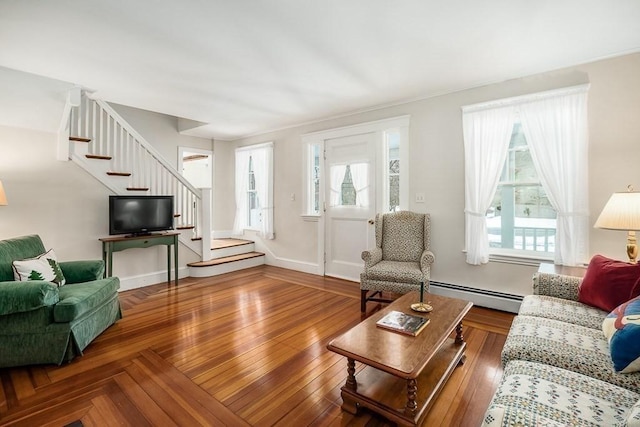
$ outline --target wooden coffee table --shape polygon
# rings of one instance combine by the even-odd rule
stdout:
[[[366,407],[401,425],[419,425],[456,366],[465,362],[464,351],[466,347],[462,333],[462,319],[472,306],[472,302],[429,294],[425,298],[433,307],[433,311],[425,316],[431,319],[426,328],[415,337],[405,335],[377,327],[376,322],[388,312],[394,310],[416,315],[421,315],[410,310],[410,305],[420,299],[417,291],[404,295],[384,309],[376,313],[329,343],[327,349],[347,357],[347,377],[345,385],[341,389],[342,409],[355,415],[360,407]],[[367,365],[355,376],[355,361]]]

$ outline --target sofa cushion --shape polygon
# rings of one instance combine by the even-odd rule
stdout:
[[[427,282],[426,278],[425,278],[418,262],[387,261],[383,260],[366,270],[363,274],[367,279],[372,280],[386,281],[418,284],[421,282]]]
[[[608,382],[633,391],[640,393],[640,372],[625,374],[617,373],[612,369],[608,343],[602,331],[555,320],[536,317],[519,315],[514,320],[502,352],[503,366],[512,360],[524,360],[542,363],[562,368]]]
[[[28,281],[33,280],[48,281],[54,283],[58,286],[63,286],[66,282],[65,278],[59,265],[54,251],[51,248],[50,250],[33,258],[13,261],[14,280],[19,281]]]
[[[637,401],[633,407],[632,407],[627,416],[625,427],[640,427],[640,400]]]
[[[600,329],[602,326],[602,321],[608,314],[606,311],[575,301],[543,295],[528,295],[523,298],[519,312],[520,315],[540,317],[557,320],[594,329]]]
[[[609,343],[610,351],[614,369],[618,372],[625,373],[640,371],[640,298],[635,298],[630,301],[624,303],[612,311],[604,320],[602,324],[602,329]]]
[[[621,304],[640,294],[640,264],[632,264],[625,262],[613,260],[600,255],[594,255],[591,260],[581,284],[579,291],[578,300],[584,303],[607,311],[611,311]]]
[[[27,283],[23,283],[14,281],[0,282],[0,315],[4,315],[25,312],[35,310],[41,307],[52,305],[58,302],[59,298],[58,287],[50,282],[42,281],[31,281]]]
[[[630,416],[633,406],[640,396],[636,393],[606,382],[560,368],[538,363],[523,361],[512,361],[507,364],[501,381],[484,418],[483,425],[488,427],[507,426],[568,426],[582,425],[605,426],[622,425]]]
[[[54,322],[69,322],[81,316],[85,313],[93,309],[108,299],[115,293],[119,287],[119,282],[118,278],[113,277],[79,284],[72,284],[59,288],[60,300],[54,309]]]

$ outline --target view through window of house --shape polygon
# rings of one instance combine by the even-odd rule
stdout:
[[[389,211],[393,212],[399,209],[400,203],[400,133],[396,131],[386,133],[387,142],[388,166],[387,170],[388,182],[388,197]]]
[[[318,214],[320,211],[320,144],[315,144],[311,146],[311,177],[312,195],[313,195],[311,203],[312,203],[311,212]]]
[[[258,226],[261,222],[260,213],[260,207],[258,195],[256,190],[255,173],[254,175],[253,160],[251,156],[249,158],[248,184],[248,189],[247,193],[248,197],[248,226],[254,228]]]
[[[356,206],[356,190],[354,186],[352,177],[351,172],[351,165],[346,165],[344,176],[341,186],[341,206]]]
[[[555,249],[556,213],[552,207],[541,184],[532,160],[530,151],[520,123],[515,122],[506,160],[494,199],[486,215],[487,226],[490,248],[497,248],[530,251],[541,253],[553,253]]]

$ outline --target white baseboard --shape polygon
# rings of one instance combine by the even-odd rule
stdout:
[[[320,275],[319,268],[318,264],[299,261],[290,259],[274,257],[270,256],[266,256],[265,264],[288,269],[302,272],[316,275]]]
[[[126,277],[120,277],[120,286],[119,291],[125,291],[161,283],[166,283],[167,279],[167,271],[160,271],[141,275]],[[179,279],[184,278],[189,276],[189,269],[186,267],[179,267],[178,274]],[[171,284],[173,285],[174,281],[173,271]]]
[[[255,244],[255,250],[265,254],[265,264],[288,269],[316,275],[323,275],[317,263],[305,262],[286,258],[278,257],[263,243],[262,239],[257,236],[252,236],[251,238]]]
[[[438,295],[466,300],[474,303],[474,305],[518,314],[521,303],[521,301],[514,297],[486,294],[480,290],[476,292],[474,288],[456,288],[444,287],[432,282],[430,286],[429,292]]]

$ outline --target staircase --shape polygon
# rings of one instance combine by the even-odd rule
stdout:
[[[201,277],[237,270],[264,263],[264,254],[254,253],[253,242],[245,241],[213,241],[211,233],[211,189],[196,189],[148,142],[111,107],[106,102],[92,98],[87,93],[77,88],[70,92],[64,111],[59,133],[58,148],[58,160],[71,159],[116,194],[174,195],[175,229],[181,233],[179,238],[181,243],[200,256],[202,261],[189,266],[192,276]],[[236,257],[233,261],[227,257]]]
[[[264,264],[265,253],[255,252],[255,245],[253,241],[228,238],[230,239],[216,239],[212,241],[212,259],[207,261],[201,261],[188,264],[190,275],[192,277],[208,277],[252,267]]]

